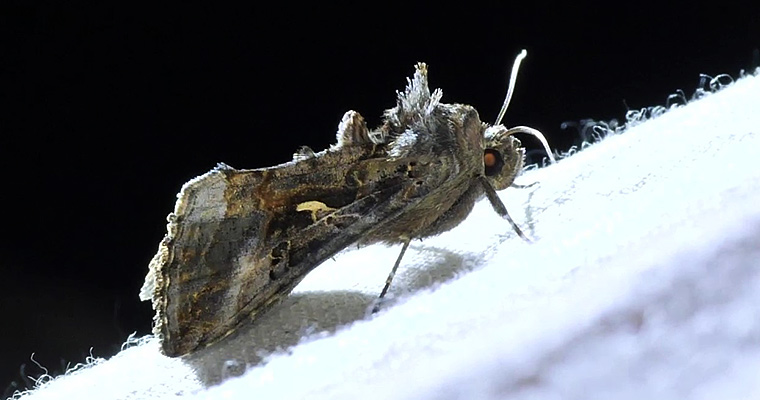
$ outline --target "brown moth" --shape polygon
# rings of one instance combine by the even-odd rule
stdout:
[[[154,333],[161,338],[163,352],[169,356],[182,356],[213,343],[234,331],[237,326],[252,320],[290,292],[312,269],[351,244],[402,243],[402,250],[379,297],[383,298],[410,240],[436,235],[457,226],[471,211],[476,201],[485,195],[497,213],[507,219],[518,235],[528,240],[510,217],[495,191],[509,187],[523,168],[524,149],[513,133],[527,133],[538,137],[551,157],[548,145],[541,133],[529,127],[506,128],[499,123],[510,101],[519,64],[526,54],[524,50],[515,61],[505,102],[495,126],[482,123],[476,110],[469,105],[441,103],[442,90],[429,91],[426,64],[419,63],[404,92],[397,94],[397,106],[385,111],[383,124],[370,132],[358,112],[347,111],[338,127],[337,144],[317,154],[305,147],[295,154],[293,161],[269,168],[237,170],[223,164],[183,185],[173,212],[168,217],[168,231],[151,263],[139,298],[151,301],[155,310]]]

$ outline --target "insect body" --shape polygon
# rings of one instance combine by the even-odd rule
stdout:
[[[519,132],[537,135],[548,150],[544,137],[528,127],[511,128],[482,123],[476,110],[469,105],[440,103],[442,91],[428,89],[427,65],[419,63],[404,92],[398,94],[397,106],[384,112],[384,124],[373,131],[368,130],[362,117],[354,111],[347,112],[338,126],[337,144],[319,154],[303,147],[290,162],[265,169],[237,170],[222,164],[215,169],[184,184],[173,213],[169,215],[168,231],[151,263],[140,298],[152,301],[156,311],[154,332],[162,339],[163,353],[178,357],[213,343],[233,331],[239,325],[254,318],[290,292],[305,275],[328,258],[352,244],[401,243],[403,248],[379,297],[384,296],[410,240],[439,234],[456,226],[470,213],[476,200],[485,195],[500,215],[507,219],[522,238],[526,237],[511,219],[495,192],[510,186],[523,167],[524,150],[513,134]],[[516,61],[503,111],[507,107],[522,53]]]

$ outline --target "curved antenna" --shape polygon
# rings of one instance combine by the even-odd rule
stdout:
[[[536,129],[530,127],[524,126],[517,126],[507,130],[506,134],[511,135],[515,133],[524,133],[535,137],[540,141],[552,164],[556,163],[556,161],[545,137],[541,132]]]
[[[508,90],[504,102],[494,125],[498,125],[500,124],[507,109],[511,100],[513,94],[517,76],[521,62],[527,56],[527,52],[524,48],[517,56],[515,60],[512,68],[510,77]]]

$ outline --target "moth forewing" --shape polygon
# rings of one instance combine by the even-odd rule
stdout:
[[[175,210],[169,217],[168,232],[150,266],[143,297],[152,289],[153,306],[156,310],[154,333],[161,337],[164,354],[172,356],[182,355],[214,342],[231,332],[238,324],[250,319],[284,296],[312,269],[339,251],[360,239],[364,233],[381,221],[383,214],[393,212],[382,207],[398,191],[397,184],[390,179],[372,180],[366,194],[357,199],[361,185],[324,185],[331,181],[344,182],[360,159],[374,154],[371,146],[350,146],[340,150],[262,170],[236,170],[228,167],[216,169],[187,183],[180,192]]]

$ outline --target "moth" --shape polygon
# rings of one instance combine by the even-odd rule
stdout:
[[[411,240],[437,235],[458,225],[471,211],[476,201],[485,195],[497,213],[508,221],[517,234],[527,240],[495,192],[509,187],[523,168],[524,150],[514,133],[527,133],[538,138],[551,158],[548,144],[540,132],[524,126],[507,129],[500,122],[512,96],[519,64],[526,55],[524,50],[515,60],[506,99],[494,126],[483,123],[473,106],[441,103],[442,91],[428,89],[428,65],[419,62],[404,91],[397,93],[397,106],[385,111],[382,126],[370,131],[360,113],[347,111],[338,126],[336,144],[318,154],[305,147],[297,151],[292,161],[269,168],[236,170],[224,164],[184,184],[168,221],[167,232],[149,266],[149,270],[139,298],[151,301],[155,311],[154,332],[161,340],[164,355],[182,356],[221,340],[242,324],[251,321],[289,293],[312,269],[351,244],[366,245],[376,242],[403,245],[379,298],[384,296]]]

